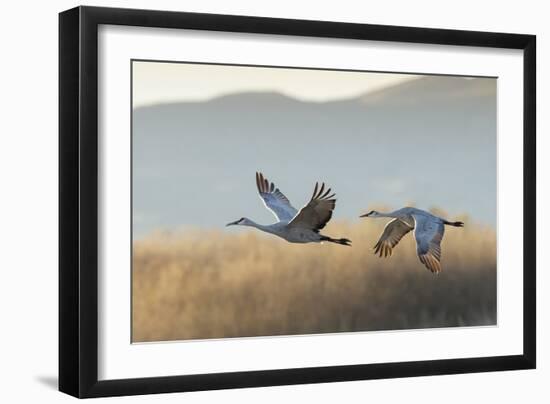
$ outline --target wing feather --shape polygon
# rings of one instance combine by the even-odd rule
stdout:
[[[256,182],[259,194],[265,205],[275,216],[279,221],[288,222],[294,218],[298,211],[293,207],[288,199],[279,189],[275,187],[274,183],[270,182],[264,177],[262,173],[258,172],[256,174]]]
[[[322,183],[320,189],[318,183],[316,183],[312,196],[308,204],[304,206],[290,222],[288,226],[300,227],[307,228],[317,232],[325,227],[327,222],[331,219],[335,205],[336,199],[334,199],[335,194],[331,192],[331,188],[324,189],[326,184]]]
[[[441,272],[441,248],[440,244],[444,234],[444,223],[429,216],[419,215],[413,215],[415,222],[415,236],[417,247],[417,253],[420,260],[432,273],[437,273]]]
[[[411,220],[410,224],[404,220],[396,218],[387,223],[381,236],[374,247],[374,253],[384,257],[391,256],[393,248],[397,245],[402,238],[414,228],[414,221]]]

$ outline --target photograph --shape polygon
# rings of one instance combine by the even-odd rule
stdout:
[[[368,332],[403,332],[421,329],[497,326],[497,77],[430,75],[413,72],[386,72],[325,69],[307,67],[213,64],[178,61],[132,59],[131,64],[131,240],[131,343]]]

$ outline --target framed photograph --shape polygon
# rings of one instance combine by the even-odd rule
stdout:
[[[535,317],[535,36],[527,35],[174,12],[80,7],[59,14],[60,147],[59,390],[79,398],[478,372],[536,368]]]

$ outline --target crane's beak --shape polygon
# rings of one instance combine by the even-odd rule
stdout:
[[[233,222],[229,222],[231,223],[226,224],[226,228],[228,226],[239,224],[237,223],[240,222],[240,219]]]
[[[374,212],[375,211],[371,211],[367,213],[359,216],[361,218],[366,217],[370,217]]]

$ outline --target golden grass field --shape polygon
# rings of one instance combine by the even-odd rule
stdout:
[[[470,222],[467,218],[455,217],[465,222],[465,228],[447,228],[442,245],[442,272],[438,275],[431,274],[417,259],[412,232],[403,238],[391,257],[385,259],[373,255],[372,249],[386,221],[382,219],[366,219],[352,223],[331,221],[322,232],[335,237],[347,237],[353,241],[353,248],[328,243],[299,245],[247,228],[222,228],[218,230],[183,230],[179,232],[158,232],[134,242],[133,251],[132,302],[133,342],[256,336],[304,334],[398,329],[490,325],[496,324],[496,238],[494,230]]]

